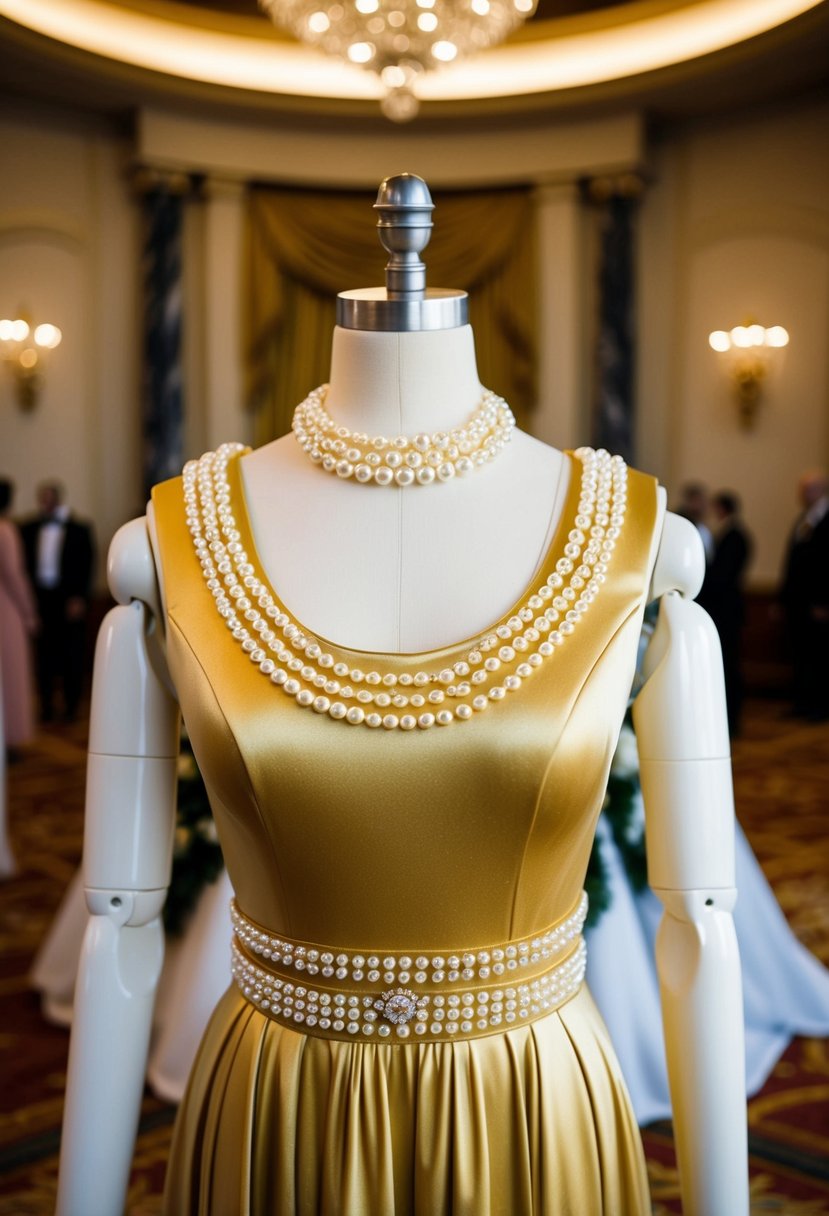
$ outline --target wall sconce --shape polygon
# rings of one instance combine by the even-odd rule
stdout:
[[[720,330],[709,333],[709,344],[714,351],[727,357],[729,373],[732,379],[740,412],[740,419],[743,426],[749,428],[753,426],[763,381],[769,368],[771,350],[787,346],[789,339],[788,331],[781,326],[764,327],[756,323],[750,322],[727,331]]]
[[[18,404],[24,412],[30,411],[35,407],[42,382],[44,353],[58,346],[62,338],[61,330],[53,324],[42,323],[33,328],[26,316],[20,315],[15,319],[0,319],[0,355],[14,377]]]

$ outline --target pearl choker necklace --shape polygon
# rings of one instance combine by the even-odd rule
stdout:
[[[350,725],[408,731],[467,721],[516,690],[569,639],[599,593],[624,521],[627,496],[627,468],[620,457],[583,447],[575,452],[582,466],[578,511],[553,571],[514,615],[480,638],[464,657],[437,672],[424,669],[413,655],[409,672],[366,671],[339,660],[285,611],[245,551],[234,515],[227,467],[245,448],[240,444],[227,444],[184,466],[183,477],[186,520],[208,590],[233,639],[268,681],[300,706]]]
[[[292,427],[296,440],[314,463],[344,479],[353,478],[364,484],[372,482],[381,486],[427,485],[437,480],[446,482],[458,475],[462,476],[493,459],[510,439],[515,419],[506,401],[487,389],[479,406],[464,426],[445,432],[388,438],[381,436],[373,437],[336,425],[323,405],[329,386],[323,385],[313,391],[294,411]]]

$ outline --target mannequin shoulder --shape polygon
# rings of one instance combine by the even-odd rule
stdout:
[[[669,591],[678,591],[687,598],[694,599],[701,588],[705,573],[705,553],[701,537],[695,525],[688,520],[665,509],[666,490],[659,486],[660,505],[664,516],[652,573],[649,600],[659,599]]]
[[[147,604],[154,614],[160,615],[161,601],[157,571],[150,535],[151,519],[147,516],[136,518],[123,525],[115,534],[109,548],[107,564],[107,579],[110,590],[117,603],[128,604],[135,599]]]

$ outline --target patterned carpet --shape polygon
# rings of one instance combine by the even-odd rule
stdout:
[[[84,770],[84,726],[48,728],[31,751],[9,769],[11,836],[20,869],[16,877],[0,886],[0,1061],[0,1216],[45,1216],[54,1209],[59,1133],[67,1047],[67,1033],[46,1024],[26,980],[31,961],[80,855]],[[829,823],[829,729],[784,719],[778,703],[758,701],[749,704],[744,737],[734,745],[736,799],[739,818],[797,935],[829,966],[829,871],[826,840]],[[821,1216],[829,1211],[829,1043],[799,1039],[790,1046],[763,1090],[750,1104],[752,1216]],[[131,1216],[157,1216],[174,1109],[149,1095],[145,1099],[127,1210]],[[644,1132],[655,1216],[673,1216],[681,1211],[669,1123],[653,1125]]]

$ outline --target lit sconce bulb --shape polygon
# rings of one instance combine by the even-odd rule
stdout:
[[[781,326],[773,326],[765,330],[765,345],[773,347],[783,347],[787,345],[789,341],[789,336],[787,330]]]
[[[723,354],[731,348],[731,339],[729,335],[726,331],[714,331],[709,334],[709,344],[713,350]]]
[[[521,13],[527,14],[533,11],[535,0],[513,0],[515,10]]]
[[[17,342],[21,342],[25,341],[29,334],[29,325],[24,319],[17,319],[9,323],[11,324],[11,340]]]
[[[308,27],[312,32],[320,34],[326,32],[330,27],[330,20],[326,13],[321,11],[317,11],[310,15],[308,19]]]
[[[355,0],[355,7],[357,11],[363,14],[370,14],[376,12],[379,7],[379,0]]]
[[[417,22],[418,28],[424,32],[432,32],[438,27],[438,18],[433,12],[425,12],[419,15]]]
[[[60,344],[62,337],[61,330],[56,326],[48,323],[44,323],[37,326],[34,332],[34,340],[37,345],[49,349],[53,349]]]
[[[432,55],[441,62],[451,62],[457,56],[457,47],[450,41],[444,39],[433,44],[431,48]]]
[[[490,5],[489,0],[471,0],[471,7],[473,12],[480,16],[486,16],[490,10]]]

